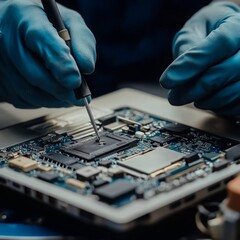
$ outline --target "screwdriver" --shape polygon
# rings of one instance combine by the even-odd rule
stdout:
[[[56,3],[55,0],[41,0],[44,9],[47,16],[49,20],[53,25],[57,31],[60,37],[65,41],[67,45],[70,49],[72,54],[71,41],[71,39],[68,31],[65,27],[63,21]],[[82,82],[80,86],[81,87],[76,88],[74,91],[76,98],[77,99],[83,99],[84,103],[92,125],[96,134],[98,142],[100,142],[100,136],[92,113],[90,107],[88,103],[87,97],[91,95],[89,88],[85,79],[83,75],[82,78]]]

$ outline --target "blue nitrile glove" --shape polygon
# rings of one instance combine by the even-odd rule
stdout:
[[[73,90],[81,84],[81,77],[77,65],[78,64],[83,73],[87,74],[93,72],[95,64],[96,55],[95,48],[95,38],[85,24],[81,16],[76,12],[59,5],[60,12],[66,27],[70,31],[73,52],[76,62],[70,54],[70,50],[49,21],[44,11],[40,0],[0,0],[0,96],[0,100],[12,103],[15,107],[24,108],[51,107],[66,107],[74,105],[81,105],[83,101],[76,101]]]
[[[193,102],[196,107],[207,110],[211,110],[221,115],[230,116],[240,116],[240,23],[240,8],[238,4],[227,2],[217,2],[204,7],[189,20],[182,29],[175,37],[173,44],[173,51],[175,59],[171,65],[164,72],[160,79],[162,86],[170,90],[169,95],[169,102],[174,105],[181,105]]]

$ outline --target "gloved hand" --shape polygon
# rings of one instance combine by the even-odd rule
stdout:
[[[240,29],[240,7],[236,4],[228,2],[216,2],[205,7],[195,14],[176,35],[173,44],[173,51],[175,59],[171,65],[167,68],[160,78],[160,82],[164,88],[170,89],[169,94],[169,102],[174,105],[181,105],[193,102],[196,107],[207,110],[211,110],[218,114],[228,116],[240,116]]]
[[[72,48],[76,61],[71,57],[69,49],[63,40],[59,37],[57,32],[48,19],[39,0],[0,0],[0,96],[0,100],[12,103],[15,107],[24,108],[51,107],[66,107],[74,105],[82,105],[82,101],[77,101],[74,94],[73,90],[81,84],[81,75],[78,69],[77,64],[81,69],[82,73],[88,74],[93,72],[96,58],[95,45],[95,38],[84,22],[81,16],[74,11],[59,5],[59,9],[66,27],[70,32],[72,44]]]

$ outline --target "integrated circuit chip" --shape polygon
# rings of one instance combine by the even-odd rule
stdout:
[[[71,157],[63,155],[59,153],[49,153],[51,154],[46,154],[41,157],[43,157],[53,161],[53,162],[58,163],[64,164],[64,165],[68,166],[77,162],[78,160],[78,159]]]
[[[134,192],[136,187],[135,185],[129,182],[123,180],[119,180],[107,185],[105,185],[95,190],[95,194],[99,196],[101,200],[111,203],[113,203],[118,200]]]
[[[189,126],[184,125],[179,123],[167,123],[163,125],[164,129],[170,131],[174,133],[181,133],[186,131],[189,130]]]
[[[49,182],[53,182],[54,181],[58,178],[58,174],[54,172],[43,172],[39,173],[37,177],[42,180]]]
[[[101,142],[96,141],[96,139],[92,139],[88,141],[83,142],[79,141],[79,142],[68,147],[62,148],[62,152],[63,151],[68,153],[90,161],[105,154],[115,151],[120,150],[137,145],[138,141],[137,139],[130,138],[122,136],[118,136],[111,133],[104,133],[101,137]]]
[[[163,145],[177,139],[177,137],[173,136],[164,137],[158,136],[153,137],[151,139],[152,141],[160,144],[160,146],[164,146]]]
[[[124,167],[132,169],[145,174],[149,175],[163,168],[168,167],[172,163],[177,161],[183,158],[184,154],[171,150],[160,147],[159,147],[154,150],[150,152],[140,155],[137,156],[125,161],[118,161],[118,164],[124,166]]]

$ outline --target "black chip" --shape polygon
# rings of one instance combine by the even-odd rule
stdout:
[[[124,173],[121,169],[115,168],[110,168],[108,171],[108,175],[112,177],[113,178],[120,178],[124,177]]]
[[[42,172],[40,173],[39,173],[37,177],[40,179],[41,179],[48,182],[52,182],[58,178],[58,174],[57,173],[49,172]]]
[[[83,142],[79,141],[79,142],[71,146],[62,148],[63,151],[68,153],[90,161],[105,154],[118,150],[121,150],[127,148],[132,147],[137,145],[138,141],[137,139],[130,138],[122,136],[117,136],[111,133],[104,133],[101,137],[101,142],[105,143],[104,144],[100,144],[96,139],[92,139],[88,141]]]
[[[136,125],[129,125],[128,128],[129,128],[128,133],[131,134],[136,134],[134,133],[140,130],[140,126],[135,124]]]
[[[44,155],[43,154],[42,158],[44,157],[49,159],[56,163],[60,163],[65,165],[68,166],[72,164],[77,162],[78,160],[75,158],[74,158],[67,156],[57,153],[52,153]]]
[[[220,160],[222,161],[215,162],[213,165],[213,172],[219,171],[225,168],[229,165],[229,161],[225,160]]]
[[[208,160],[211,161],[213,161],[219,158],[219,153],[214,152],[211,152],[203,154],[203,157]]]
[[[139,122],[143,125],[147,125],[152,123],[154,121],[151,119],[145,119]]]
[[[76,169],[80,169],[87,166],[84,165],[79,163],[75,163],[70,166],[72,169],[78,170]]]
[[[225,151],[226,153],[225,158],[229,160],[236,160],[240,158],[240,144],[236,145],[230,148]]]
[[[165,130],[166,130],[176,133],[181,133],[186,131],[189,130],[189,127],[185,125],[178,123],[168,123],[163,126]]]
[[[199,157],[198,153],[190,153],[192,154],[187,154],[184,158],[186,163],[189,164],[193,162],[198,160],[199,158]]]
[[[96,190],[95,189],[95,194],[99,196],[101,200],[109,203],[113,203],[122,198],[135,192],[135,188],[137,187],[133,184],[129,182],[122,180],[118,180],[120,181],[115,181],[115,182],[101,187]]]
[[[102,166],[108,168],[112,165],[112,161],[110,160],[104,160],[102,161],[101,161],[97,164],[100,166]]]
[[[92,184],[93,184],[95,188],[97,188],[102,186],[108,184],[108,181],[101,179],[99,179],[92,182]]]
[[[154,136],[156,137],[151,138],[152,141],[156,143],[160,144],[160,146],[164,146],[163,145],[172,141],[178,138],[174,136],[163,137],[159,136]]]
[[[111,123],[116,122],[116,115],[107,115],[109,116],[105,116],[98,119],[102,124],[102,125],[106,125],[111,124]]]

